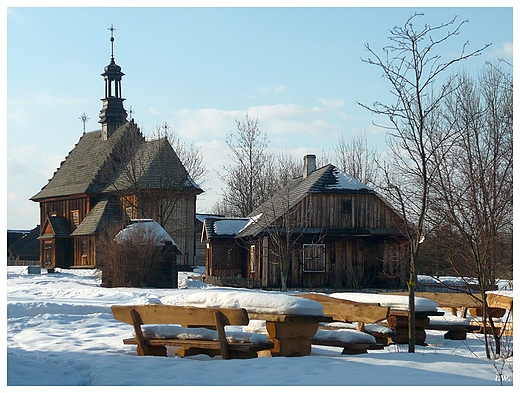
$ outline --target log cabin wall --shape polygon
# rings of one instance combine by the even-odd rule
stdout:
[[[96,262],[96,257],[95,259],[96,251],[96,240],[94,236],[79,236],[74,238],[74,267],[94,267]]]
[[[45,201],[40,203],[40,222],[42,226],[48,216],[52,216],[63,217],[70,221],[71,225],[71,232],[81,223],[90,210],[91,207],[90,198],[85,196],[86,197],[82,197],[67,199],[56,199]]]
[[[327,229],[354,228],[396,228],[400,222],[400,218],[374,194],[358,193],[360,194],[311,194],[302,200],[294,210],[293,223],[294,227],[310,227]]]
[[[133,217],[136,218],[151,218],[158,222],[168,233],[173,239],[177,245],[182,254],[177,257],[177,263],[181,265],[195,265],[196,242],[200,240],[195,238],[196,195],[176,192],[170,199],[162,198],[162,207],[166,213],[162,220],[158,211],[161,206],[158,200],[154,198],[154,194],[149,195],[138,202],[148,206],[142,206],[136,210],[145,212],[145,217]],[[135,199],[132,206],[136,206]]]
[[[322,233],[311,237],[302,238],[291,250],[291,263],[287,285],[292,288],[343,288],[352,289],[395,286],[404,279],[406,255],[401,244],[402,240],[391,241],[389,236],[370,235],[367,229],[396,229],[402,219],[374,194],[358,193],[360,194],[310,194],[297,205],[291,214],[292,230],[309,230],[315,233]],[[262,262],[262,281],[264,288],[280,288],[280,276],[279,263],[271,253],[266,255],[265,239],[256,246],[261,252],[259,258]],[[305,272],[303,264],[303,243],[315,243],[324,244],[325,256],[324,271]],[[277,225],[282,225],[280,219]],[[251,271],[247,273],[252,277]]]

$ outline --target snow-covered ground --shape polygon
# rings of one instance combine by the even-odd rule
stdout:
[[[513,357],[506,361],[486,359],[482,335],[468,334],[467,340],[461,341],[444,340],[444,332],[427,331],[427,347],[418,346],[415,354],[407,353],[407,345],[392,345],[382,350],[360,355],[342,355],[339,348],[314,346],[310,357],[265,357],[254,359],[223,360],[219,357],[212,358],[202,355],[184,358],[174,357],[137,357],[135,347],[123,345],[122,340],[133,335],[131,326],[114,320],[110,308],[113,304],[146,304],[150,303],[246,306],[258,310],[289,310],[293,312],[320,313],[320,308],[313,302],[279,293],[210,287],[192,278],[194,273],[179,273],[179,289],[102,288],[94,270],[60,270],[53,274],[28,274],[27,267],[7,267],[7,385],[78,385],[117,386],[132,385],[247,386],[332,386],[336,385],[405,386],[423,385],[428,386],[494,386],[513,385]],[[252,321],[249,331],[261,331],[261,322]],[[508,346],[512,351],[512,338],[508,338]]]

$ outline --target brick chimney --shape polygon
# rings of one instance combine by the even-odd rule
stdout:
[[[309,175],[316,170],[316,156],[311,154],[307,154],[309,155],[304,156],[303,178],[305,178]]]

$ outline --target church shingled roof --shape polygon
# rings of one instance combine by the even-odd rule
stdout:
[[[101,139],[101,131],[96,131],[84,134],[75,147],[69,154],[49,181],[31,200],[40,201],[47,198],[86,194],[95,195],[114,191],[131,189],[137,187],[153,188],[170,187],[181,182],[181,188],[198,193],[204,192],[189,177],[184,167],[166,139],[146,142],[137,125],[132,121],[122,126],[107,140]],[[140,171],[138,182],[129,181],[126,174],[136,170]]]

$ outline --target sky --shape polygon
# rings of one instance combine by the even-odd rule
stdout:
[[[162,304],[231,307],[242,307],[254,312],[289,312],[293,314],[321,315],[321,305],[308,299],[297,298],[287,293],[212,287],[192,278],[200,273],[179,273],[179,289],[125,288],[104,288],[92,269],[57,269],[53,275],[42,269],[41,274],[28,274],[27,267],[9,267],[6,273],[6,332],[7,340],[5,378],[8,388],[14,389],[18,386],[111,386],[118,391],[128,392],[128,386],[154,386],[169,392],[172,386],[192,385],[191,391],[213,391],[212,386],[229,386],[228,391],[242,392],[244,387],[263,393],[262,386],[270,386],[269,391],[285,392],[284,386],[315,386],[321,390],[336,386],[401,386],[398,391],[423,391],[434,392],[454,386],[471,386],[471,392],[489,392],[490,387],[500,387],[499,377],[510,392],[513,385],[513,357],[486,360],[482,334],[468,333],[465,341],[443,339],[444,331],[426,330],[426,346],[416,346],[416,353],[408,353],[407,345],[392,345],[360,355],[341,355],[341,348],[313,345],[310,356],[294,357],[270,357],[224,360],[219,356],[211,358],[203,354],[182,358],[171,355],[167,357],[137,357],[135,345],[123,345],[123,339],[133,336],[133,327],[113,319],[111,305]],[[332,334],[343,340],[374,340],[373,336],[353,330],[357,324],[339,324],[341,331],[318,330],[319,334]],[[389,307],[399,309],[407,300],[407,296],[397,296],[398,301],[387,301],[393,296],[371,294],[370,303],[377,297]],[[265,322],[253,319],[244,330],[249,334],[266,334]],[[512,354],[513,337],[503,337],[502,354]],[[446,324],[463,319],[449,315],[431,318]],[[336,297],[358,295],[356,302],[366,302],[366,294],[336,293]],[[432,303],[436,310],[436,303],[417,297],[416,304]],[[228,337],[236,337],[238,333],[225,329]],[[373,331],[377,325],[367,325],[367,331]]]
[[[400,7],[384,8],[366,1],[367,8],[337,7],[337,2],[324,2],[303,8],[282,1],[274,6],[237,8],[237,3],[216,3],[217,7],[209,7],[207,2],[171,2],[175,7],[165,8],[163,2],[127,2],[131,7],[121,7],[119,2],[99,2],[95,0],[82,7],[67,8],[49,1],[45,8],[35,8],[33,3],[17,2],[6,6],[6,158],[6,225],[8,229],[33,229],[39,222],[39,205],[30,200],[48,181],[83,133],[82,114],[88,117],[85,127],[87,132],[98,130],[104,92],[103,69],[111,61],[110,26],[114,26],[114,58],[123,71],[122,90],[126,108],[147,136],[166,122],[184,143],[200,147],[210,180],[201,185],[205,192],[198,198],[197,213],[208,212],[219,197],[223,167],[231,163],[225,135],[236,131],[236,121],[244,121],[246,114],[257,119],[260,130],[268,136],[270,150],[286,152],[298,159],[306,155],[332,151],[342,135],[347,139],[361,132],[366,133],[369,146],[384,151],[386,131],[373,124],[385,122],[360,106],[359,102],[370,105],[376,101],[391,102],[388,85],[378,69],[363,62],[367,58],[366,43],[381,54],[392,27],[403,24],[414,12],[425,13],[419,22],[437,25],[458,16],[458,21],[469,20],[462,28],[461,33],[442,47],[444,56],[453,56],[467,40],[471,51],[492,43],[481,56],[464,63],[466,70],[476,72],[488,61],[506,60],[512,63],[513,35],[513,2],[494,2],[495,8],[474,8],[475,2],[449,2],[459,8],[410,8],[406,2]]]

